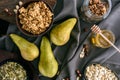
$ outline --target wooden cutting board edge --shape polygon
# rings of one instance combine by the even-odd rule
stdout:
[[[20,0],[12,0],[12,1],[11,0],[0,0],[0,19],[7,21],[7,22],[14,23],[15,24],[16,23],[16,20],[15,20],[15,13],[14,13],[14,10],[17,4],[17,6]],[[54,8],[57,1],[56,0],[42,0],[44,1],[47,3],[51,6],[51,8]],[[29,1],[33,1],[33,0],[21,0],[23,3],[29,2]],[[9,12],[9,13],[5,12],[5,9],[7,8]],[[34,0],[35,1],[35,0]]]

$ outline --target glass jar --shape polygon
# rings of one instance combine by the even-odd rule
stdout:
[[[91,38],[93,45],[98,46],[96,47],[107,48],[111,46],[103,37],[102,38],[100,34],[96,34],[92,33]],[[102,34],[105,36],[113,43],[115,42],[115,35],[113,34],[114,33],[108,30],[102,30]]]
[[[111,0],[84,0],[82,5],[80,13],[80,17],[85,21],[92,23],[95,23],[100,21],[106,18],[109,14],[111,10],[112,5]]]

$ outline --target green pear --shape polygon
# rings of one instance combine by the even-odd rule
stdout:
[[[40,57],[39,66],[38,64],[39,71],[43,76],[50,77],[51,78],[55,76],[58,70],[58,64],[56,60],[52,51],[51,46],[49,40],[45,37],[43,37],[42,40],[40,47],[41,54]]]
[[[77,19],[75,18],[71,18],[69,19],[68,19],[65,21],[59,24],[52,29],[50,33],[50,38],[53,43],[58,46],[60,46],[66,44],[70,38],[70,34],[75,25],[77,21]]]
[[[39,50],[37,46],[33,43],[32,43],[21,37],[15,34],[10,34],[10,36],[13,41],[18,47],[20,51],[21,55],[24,59],[28,61],[32,61],[39,56]]]

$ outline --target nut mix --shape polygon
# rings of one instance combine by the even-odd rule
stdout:
[[[108,6],[106,2],[102,2],[101,0],[90,0],[89,3],[89,7],[91,12],[96,15],[98,16],[102,16],[103,15],[107,12],[107,8]]]
[[[109,69],[100,65],[101,64],[93,64],[89,66],[86,68],[86,73],[85,73],[87,80],[118,80],[118,79],[114,73]]]
[[[44,2],[40,1],[38,2],[34,2],[28,5],[28,7],[24,8],[26,7],[21,7],[19,10],[20,15],[19,13],[20,22],[22,25],[22,29],[30,33],[35,34],[39,34],[43,32],[48,28],[52,21],[52,19],[53,13],[51,11]]]

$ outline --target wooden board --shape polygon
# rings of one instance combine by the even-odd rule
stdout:
[[[14,10],[16,6],[19,2],[20,0],[0,0],[0,19],[2,19],[11,23],[15,23],[15,14],[13,10]],[[55,6],[56,2],[56,0],[44,0],[45,2],[49,4],[52,8]],[[25,3],[29,1],[34,1],[32,0],[21,0],[24,4]],[[6,7],[9,11],[9,13],[7,13],[6,14],[5,9]]]

